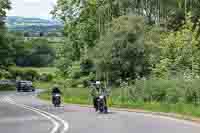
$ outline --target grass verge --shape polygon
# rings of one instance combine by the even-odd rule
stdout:
[[[38,89],[45,89],[50,90],[52,88],[53,84],[54,83],[46,82],[37,81],[33,83],[34,87]]]
[[[192,104],[185,104],[181,103],[173,104],[164,103],[154,102],[133,102],[127,101],[121,102],[119,98],[117,96],[113,96],[108,100],[109,102],[110,107],[121,108],[134,109],[138,109],[155,112],[172,113],[183,115],[185,116],[200,117],[200,107]],[[85,88],[69,88],[61,91],[64,92],[63,99],[64,103],[78,104],[91,105],[92,101],[90,96],[89,95],[89,90]],[[41,93],[39,96],[39,98],[46,100],[50,100],[51,98],[50,91],[48,91]],[[53,85],[47,83],[45,84],[43,83],[39,84],[38,82],[38,86],[43,86],[39,88],[42,88],[47,86],[49,87]]]
[[[29,69],[37,71],[39,74],[47,73],[48,74],[54,74],[59,70],[57,68],[53,67],[37,67],[39,68],[35,67],[11,67],[12,69],[25,70],[31,70]]]

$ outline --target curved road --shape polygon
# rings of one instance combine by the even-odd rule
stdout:
[[[89,108],[72,105],[66,105],[59,108],[55,108],[51,105],[46,102],[40,100],[36,98],[36,94],[32,93],[26,93],[4,92],[0,92],[0,132],[5,133],[28,133],[26,132],[33,133],[103,133],[142,133],[200,133],[200,125],[191,122],[164,117],[145,114],[139,113],[134,113],[119,111],[110,111],[113,112],[106,115],[95,113],[93,109]]]

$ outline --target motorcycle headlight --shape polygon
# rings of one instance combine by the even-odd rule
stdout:
[[[103,99],[105,97],[103,96],[99,96],[100,99]]]
[[[55,94],[56,97],[60,97],[60,94]]]

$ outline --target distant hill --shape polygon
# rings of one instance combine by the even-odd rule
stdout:
[[[6,24],[9,30],[12,31],[30,32],[34,33],[39,32],[58,32],[62,30],[63,26],[63,24],[61,22],[53,20],[48,20],[37,18],[27,18],[15,16],[8,16],[6,20]]]

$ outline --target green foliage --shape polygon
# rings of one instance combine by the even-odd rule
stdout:
[[[0,58],[1,58],[0,62],[0,66],[8,67],[9,66],[15,64],[18,66],[47,66],[53,63],[54,60],[56,55],[54,48],[49,45],[47,40],[41,39],[37,39],[26,41],[24,41],[24,39],[22,35],[18,33],[9,32],[3,33],[0,32],[0,50],[1,48],[0,54]]]
[[[32,69],[22,69],[14,68],[10,68],[9,71],[11,73],[12,77],[12,79],[16,79],[29,80],[33,81],[38,79],[39,78],[39,74],[36,70]]]
[[[81,80],[79,79],[68,79],[67,82],[68,86],[74,88],[81,86],[84,87],[81,85],[83,85]]]
[[[199,1],[195,0],[189,0],[185,1],[177,0],[125,0],[104,0],[102,1],[88,0],[80,4],[80,1],[72,0],[58,0],[58,3],[54,11],[54,15],[62,19],[65,23],[64,31],[66,38],[65,44],[61,51],[57,65],[65,77],[68,78],[63,86],[65,93],[65,100],[71,102],[75,101],[78,102],[83,101],[87,103],[88,99],[87,96],[89,92],[82,87],[87,87],[87,82],[95,79],[106,81],[107,84],[114,83],[121,86],[112,90],[112,95],[111,100],[113,105],[128,107],[140,107],[147,109],[159,111],[159,110],[168,112],[172,111],[185,113],[186,107],[194,108],[186,111],[187,113],[195,108],[194,105],[199,105],[200,94],[198,84],[200,71],[199,32]],[[122,84],[123,81],[127,81],[131,83]],[[187,12],[191,13],[187,16]],[[75,86],[76,90],[73,90]]]
[[[55,16],[60,18],[65,23],[64,30],[65,39],[64,46],[59,49],[56,64],[65,80],[61,77],[57,77],[47,85],[49,80],[44,80],[43,84],[36,84],[50,89],[53,83],[59,84],[64,94],[64,101],[75,103],[90,103],[89,90],[84,87],[88,87],[88,81],[93,80],[104,80],[107,84],[111,83],[115,83],[115,88],[113,85],[111,96],[108,103],[113,106],[136,108],[155,111],[180,113],[186,115],[191,115],[200,116],[200,110],[198,106],[200,103],[200,91],[199,84],[200,68],[199,17],[200,19],[199,11],[200,5],[199,0],[104,0],[89,0],[82,2],[74,0],[58,0],[58,3],[53,13]],[[50,91],[41,95],[43,98],[50,99]],[[45,79],[48,79],[46,74],[44,74]],[[190,12],[189,16],[186,15]]]
[[[1,48],[0,53],[0,60],[1,58],[0,63],[0,67],[7,67],[13,63],[13,58],[12,58],[14,54],[15,50],[13,49],[13,45],[11,41],[11,39],[7,33],[5,32],[7,31],[3,32],[0,31],[0,50]]]
[[[10,5],[10,1],[8,0],[0,0],[0,33],[3,27],[4,29],[4,20],[6,15],[6,11],[11,8]]]
[[[151,80],[136,80],[135,84],[134,85],[126,86],[121,86],[121,88],[114,92],[112,96],[114,97],[114,101],[119,99],[115,99],[119,96],[121,102],[126,102],[124,103],[133,102],[156,102],[172,104],[184,103],[187,104],[193,104],[195,105],[200,104],[199,102],[200,95],[199,86],[198,84],[199,80],[185,81],[187,80],[175,80],[153,79]]]
[[[136,109],[140,109],[158,112],[178,113],[180,114],[192,116],[200,116],[199,109],[200,111],[199,104],[199,98],[200,94],[199,90],[199,80],[188,81],[182,80],[164,80],[158,79],[160,80],[137,80],[135,85],[130,85],[125,83],[119,88],[113,88],[109,100],[109,105],[113,107],[131,108]],[[60,81],[60,86],[64,96],[64,101],[68,103],[88,104],[92,104],[92,100],[89,95],[89,89],[80,87],[71,88],[68,81],[62,81],[62,85]],[[51,95],[50,91],[40,94],[40,98],[51,100]],[[43,84],[38,83],[38,88],[42,88],[46,89],[51,88],[52,84],[50,83],[45,88]]]
[[[65,35],[68,40],[66,44],[58,66],[66,75],[69,67],[71,66],[73,61],[78,61],[86,59],[90,56],[94,57],[96,73],[99,79],[115,81],[128,78],[134,79],[138,77],[149,76],[150,71],[153,69],[153,77],[164,78],[177,75],[173,73],[180,73],[186,70],[186,69],[191,70],[191,60],[193,61],[192,66],[193,72],[198,73],[199,69],[199,62],[191,58],[191,51],[189,51],[189,44],[179,47],[182,42],[187,43],[183,40],[189,36],[185,34],[192,34],[192,44],[194,39],[194,34],[197,38],[199,34],[198,21],[199,16],[198,11],[200,3],[195,0],[182,1],[166,0],[147,0],[134,1],[128,0],[124,1],[114,0],[113,1],[107,0],[100,1],[88,0],[82,3],[75,0],[64,1],[66,0],[58,0],[57,5],[52,13],[57,17],[61,19],[65,22],[65,26],[64,31]],[[160,31],[155,31],[156,27],[164,29],[163,37],[159,36]],[[144,17],[144,20],[136,19],[137,17],[134,18],[133,14]],[[186,17],[188,12],[191,12],[190,21],[188,24],[188,18]],[[199,59],[198,52],[195,52],[195,58]],[[167,29],[173,32],[168,33]],[[173,50],[175,46],[177,49]],[[153,26],[150,29],[149,26]],[[191,26],[191,21],[193,25]]]
[[[57,59],[56,62],[56,66],[62,73],[61,75],[65,77],[69,76],[68,75],[68,72],[72,64],[76,57],[76,49],[74,49],[71,41],[69,40],[71,39],[65,39],[65,42],[63,46],[62,45],[58,51]]]
[[[47,40],[43,39],[32,39],[34,40],[26,41],[22,44],[18,44],[18,52],[17,50],[16,55],[15,62],[16,60],[16,65],[21,66],[27,66],[42,67],[47,66],[53,63],[54,60],[56,55],[54,48],[49,45]]]
[[[82,59],[82,60],[80,64],[81,73],[86,76],[95,71],[95,67],[93,61],[90,59]]]
[[[34,81],[33,84],[34,87],[40,89],[51,90],[53,85],[55,84],[52,82],[46,82],[38,81]]]
[[[0,85],[0,91],[7,91],[16,90],[16,86],[14,85],[10,85],[4,84],[6,85]]]
[[[54,76],[52,74],[44,73],[39,76],[39,80],[43,82],[51,82],[53,80]]]
[[[74,62],[76,63],[73,63],[71,67],[69,69],[69,78],[76,79],[78,79],[82,76],[80,68],[80,63],[78,62]]]
[[[39,75],[37,72],[37,71],[30,69],[31,70],[27,70],[23,73],[23,77],[26,79],[33,81],[37,79],[38,79]]]
[[[89,0],[84,2],[83,7],[79,10],[80,6],[78,2],[73,0],[67,1],[59,0],[55,9],[53,12],[53,14],[61,19],[65,22],[64,32],[65,35],[67,39],[63,49],[61,52],[61,56],[59,62],[57,63],[59,68],[60,69],[66,73],[64,75],[68,74],[65,72],[69,70],[67,70],[71,65],[73,61],[79,61],[83,58],[87,58],[87,56],[89,52],[89,48],[94,47],[97,39],[97,35],[96,29],[97,31],[96,18],[96,1],[94,0]],[[78,10],[80,11],[77,15],[77,10]],[[70,12],[66,14],[65,12]]]
[[[144,34],[145,36],[144,28],[145,26],[144,21],[142,17],[128,16],[123,16],[116,19],[112,21],[111,27],[108,31],[108,33],[103,37],[102,38],[99,43],[98,43],[94,52],[94,58],[96,59],[97,71],[101,73],[103,73],[108,72],[110,75],[109,79],[114,81],[121,78],[124,80],[128,78],[134,79],[138,77],[142,77],[148,75],[149,71],[148,69],[149,65],[148,59],[149,55],[148,47],[147,46],[146,48]]]
[[[154,77],[164,79],[169,77],[169,72],[168,67],[170,63],[170,60],[166,58],[167,59],[160,60],[160,63],[156,64],[155,68],[153,68],[153,70],[152,74]]]
[[[92,73],[88,76],[82,76],[78,79],[74,79],[72,78],[66,79],[66,83],[65,81],[66,85],[66,87],[68,87],[77,88],[75,87],[82,88],[89,87],[90,85],[90,81],[95,79],[95,75]]]
[[[1,70],[0,73],[0,79],[12,79],[12,75],[9,71],[3,70]]]
[[[186,22],[180,30],[173,32],[169,32],[169,34],[164,34],[160,41],[159,47],[161,48],[161,58],[160,63],[156,64],[156,66],[153,72],[156,77],[162,78],[170,75],[174,77],[175,76],[179,73],[184,72],[189,69],[193,75],[194,76],[199,74],[199,40],[197,37],[198,32],[195,30],[196,31],[192,31],[194,23],[191,22],[189,18],[188,18]]]
[[[12,46],[9,42],[9,38],[7,36],[7,32],[5,27],[5,23],[4,21],[6,16],[6,12],[9,8],[10,10],[10,1],[8,0],[0,0],[0,70],[2,67],[6,67],[12,63],[11,61],[11,57],[13,53]]]

